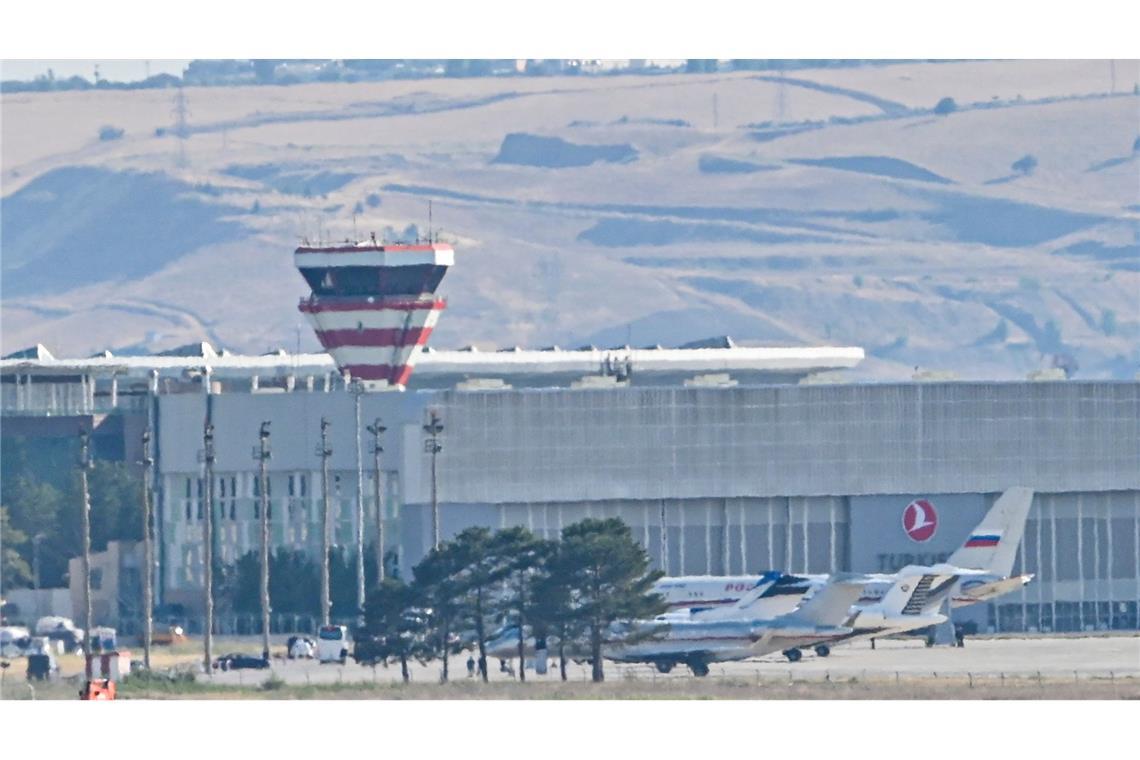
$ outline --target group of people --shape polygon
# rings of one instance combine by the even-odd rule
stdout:
[[[513,663],[509,660],[499,659],[499,672],[506,674],[513,678],[515,677],[515,672],[513,667]],[[475,678],[478,669],[476,659],[470,654],[466,662],[467,673],[469,678]]]

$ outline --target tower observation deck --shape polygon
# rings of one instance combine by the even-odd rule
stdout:
[[[341,372],[362,381],[367,389],[401,388],[407,384],[421,346],[425,345],[446,302],[434,294],[448,268],[455,262],[452,246],[431,241],[412,244],[383,244],[373,240],[328,247],[301,246],[294,253],[295,265],[310,286],[311,295],[301,301],[299,308],[312,326],[322,346],[331,355]]]

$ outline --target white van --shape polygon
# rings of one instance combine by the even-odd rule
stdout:
[[[338,662],[345,665],[348,655],[348,639],[346,626],[340,625],[329,625],[320,627],[318,632],[317,651],[317,658],[319,663]]]

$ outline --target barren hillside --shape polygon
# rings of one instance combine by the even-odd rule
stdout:
[[[174,136],[174,90],[2,94],[2,337],[4,353],[41,341],[59,355],[84,355],[100,350],[157,350],[200,339],[245,352],[316,344],[295,305],[306,290],[290,259],[300,238],[338,239],[387,230],[398,237],[426,230],[429,199],[436,228],[457,245],[457,263],[443,283],[450,304],[433,339],[434,345],[673,344],[722,333],[746,343],[862,345],[869,351],[864,377],[908,377],[915,367],[954,371],[964,378],[1013,378],[1062,360],[1084,377],[1133,377],[1140,364],[1140,65],[1117,63],[1113,82],[1107,61],[908,64],[788,73],[441,80],[239,88],[187,88],[187,137]],[[103,125],[123,129],[120,139],[100,140]],[[955,109],[933,111],[942,98],[953,98]]]

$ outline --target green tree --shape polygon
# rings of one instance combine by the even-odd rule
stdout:
[[[1035,156],[1028,154],[1011,164],[1011,170],[1024,175],[1029,175],[1037,168],[1038,162]]]
[[[507,574],[510,557],[500,551],[505,547],[493,540],[489,529],[477,526],[465,529],[446,545],[446,551],[450,553],[456,571],[453,579],[457,584],[458,592],[463,595],[466,606],[466,615],[474,626],[477,647],[479,673],[484,681],[488,681],[486,650],[487,628],[486,623],[487,617],[494,609],[490,596],[494,588]]]
[[[500,612],[517,620],[519,669],[519,679],[525,682],[525,627],[530,623],[537,644],[547,633],[531,623],[532,613],[538,605],[538,588],[548,571],[547,561],[554,553],[554,544],[538,538],[526,528],[520,526],[502,530],[496,533],[491,542],[491,555],[498,557],[503,571],[503,594],[499,602]]]
[[[943,97],[936,105],[933,110],[935,114],[942,115],[947,115],[957,110],[957,105],[954,99],[950,97]]]
[[[405,683],[409,682],[408,660],[413,659],[423,662],[429,653],[426,638],[427,618],[419,604],[416,589],[397,579],[386,578],[381,584],[369,592],[366,598],[364,614],[364,640],[357,639],[355,657],[361,664],[395,661],[400,662],[402,678]]]
[[[628,526],[618,518],[598,519],[589,518],[563,528],[562,545],[556,572],[569,591],[570,605],[577,621],[587,630],[593,682],[604,681],[602,654],[604,635],[615,621],[652,617],[665,611],[664,599],[651,592],[653,584],[664,573],[649,570],[649,558],[644,548],[634,540]]]
[[[533,591],[533,602],[530,608],[530,617],[537,644],[541,638],[557,637],[560,678],[567,681],[566,667],[568,647],[575,644],[583,632],[581,621],[572,603],[569,573],[562,569],[564,562],[561,542],[551,542],[551,551],[545,562],[547,571],[536,579]]]
[[[13,546],[22,544],[27,541],[27,536],[20,531],[13,528],[10,523],[8,509],[0,506],[0,535],[3,539],[2,558],[0,565],[0,589],[23,586],[31,580],[32,572],[28,564]]]
[[[1104,334],[1110,337],[1116,334],[1117,328],[1117,320],[1115,311],[1111,309],[1105,309],[1102,314],[1101,326]]]
[[[418,598],[422,600],[426,608],[430,609],[428,647],[431,652],[439,655],[442,663],[441,682],[447,682],[449,675],[449,655],[454,651],[458,651],[457,638],[454,633],[465,612],[466,602],[464,588],[458,577],[466,566],[466,555],[454,542],[444,542],[440,547],[434,548],[413,568],[414,580],[412,584]]]

